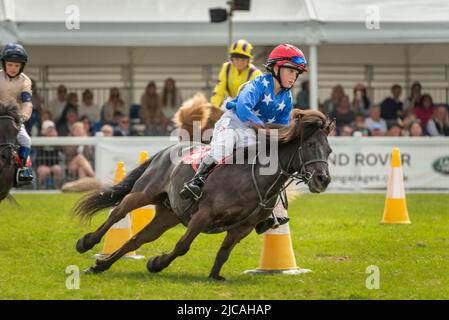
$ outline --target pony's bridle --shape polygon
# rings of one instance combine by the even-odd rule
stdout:
[[[303,182],[307,185],[313,176],[314,172],[307,171],[307,166],[311,164],[318,163],[323,163],[328,165],[328,161],[326,159],[318,158],[306,161],[304,161],[304,158],[302,144],[301,141],[298,147],[290,158],[286,170],[281,169],[281,175],[287,176],[290,178],[299,180],[297,184]],[[293,173],[289,173],[291,164],[297,152],[300,164],[300,170]]]
[[[259,205],[265,206],[271,200],[276,197],[284,191],[294,180],[298,180],[297,184],[302,182],[308,185],[314,173],[307,170],[307,166],[311,164],[318,163],[323,163],[328,164],[327,160],[322,158],[318,158],[306,161],[304,161],[303,149],[302,144],[302,138],[301,141],[293,154],[291,155],[287,165],[287,169],[285,171],[280,165],[278,161],[278,167],[280,168],[280,172],[276,179],[267,191],[264,198],[261,194],[255,177],[255,164],[257,161],[257,155],[253,162],[252,171],[252,178],[257,192],[259,196],[260,201]],[[274,186],[282,176],[286,176],[286,177],[291,180],[284,184],[283,188],[277,193],[273,196],[267,199],[268,195]],[[299,172],[297,171],[290,173],[290,168],[294,158],[298,154],[300,165]]]

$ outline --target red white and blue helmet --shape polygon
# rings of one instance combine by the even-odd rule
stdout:
[[[288,44],[282,44],[275,47],[269,55],[267,60],[266,67],[271,71],[275,65],[280,67],[282,66],[297,69],[301,73],[308,72],[306,59],[302,51],[296,47],[292,45]]]

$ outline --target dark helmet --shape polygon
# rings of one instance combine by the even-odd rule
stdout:
[[[2,66],[6,73],[5,63],[6,61],[22,63],[22,66],[20,70],[20,74],[23,70],[28,60],[28,55],[25,49],[21,44],[15,43],[8,43],[2,50],[0,56],[1,54],[1,58]]]

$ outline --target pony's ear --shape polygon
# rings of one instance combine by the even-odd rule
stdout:
[[[336,125],[336,120],[335,118],[331,120],[330,120],[327,125],[324,129],[324,130],[328,136],[333,130],[334,132]]]

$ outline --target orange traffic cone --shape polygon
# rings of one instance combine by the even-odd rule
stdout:
[[[109,256],[120,248],[132,237],[131,224],[131,219],[128,213],[124,218],[113,225],[108,231],[105,238],[103,249],[101,253],[94,256],[96,258],[103,258]],[[114,184],[119,183],[126,175],[123,162],[119,162],[117,165],[117,169],[115,175]],[[141,259],[145,257],[137,255],[135,251],[127,253],[124,257],[126,258],[135,259]],[[110,212],[114,209],[111,209],[110,211]]]
[[[394,148],[392,154],[390,171],[386,198],[383,218],[381,223],[387,224],[409,224],[410,222],[407,209],[405,195],[403,175],[399,148]]]
[[[132,234],[135,235],[151,222],[154,217],[155,213],[155,205],[148,205],[143,207],[136,209],[131,212],[131,220]],[[139,165],[143,164],[148,158],[148,153],[145,151],[140,152]]]
[[[288,223],[278,227],[277,229],[271,229],[263,234],[263,245],[259,267],[253,270],[246,270],[245,274],[298,274],[310,272],[312,271],[308,269],[302,269],[297,266],[295,257],[292,246],[289,224]],[[277,217],[287,217],[287,211],[283,208],[282,204],[275,206],[274,213]]]

